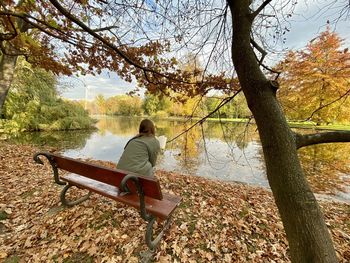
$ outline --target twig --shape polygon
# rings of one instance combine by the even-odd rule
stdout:
[[[216,112],[222,107],[232,100],[234,97],[240,93],[242,89],[239,89],[235,94],[231,96],[224,99],[212,112],[208,114],[204,117],[199,120],[192,125],[190,127],[183,131],[179,134],[170,140],[166,142],[169,143],[173,141],[184,134],[185,133],[192,129],[197,125],[202,123],[208,118]]]

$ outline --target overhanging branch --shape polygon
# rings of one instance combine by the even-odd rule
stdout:
[[[85,31],[115,52],[129,64],[145,72],[150,72],[164,78],[182,83],[191,84],[197,84],[178,79],[177,79],[147,67],[145,67],[137,62],[133,60],[126,54],[116,46],[108,41],[102,36],[97,33],[76,17],[63,7],[59,2],[60,1],[53,0],[49,0],[54,7],[58,10],[68,19],[76,24]]]
[[[267,0],[263,2],[262,5],[257,8],[251,15],[252,19],[254,19],[267,5],[273,0]]]
[[[306,146],[324,143],[348,142],[350,142],[350,131],[334,131],[332,132],[324,132],[320,133],[308,134],[303,135],[298,133],[295,133],[296,143],[296,148],[298,149]]]

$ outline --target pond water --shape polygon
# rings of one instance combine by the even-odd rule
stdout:
[[[256,126],[239,123],[223,123],[212,121],[192,129],[187,133],[168,143],[165,150],[160,154],[157,163],[157,168],[186,174],[201,176],[217,180],[233,181],[256,185],[268,188],[261,147],[258,135],[256,130]],[[86,158],[117,162],[121,155],[126,142],[137,133],[140,119],[123,117],[99,117],[96,125],[98,129],[93,131],[83,131],[47,133],[27,133],[15,139],[20,142],[29,142],[41,145],[51,145],[61,148],[63,155],[75,158]],[[311,146],[298,151],[309,182],[315,193],[330,195],[347,202],[350,202],[350,144],[342,143]],[[192,125],[191,122],[163,120],[155,120],[158,135],[164,135],[170,140]]]

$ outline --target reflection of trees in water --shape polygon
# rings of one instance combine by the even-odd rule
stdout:
[[[248,167],[252,169],[258,169],[264,171],[265,169],[263,159],[262,151],[260,149],[256,149],[256,145],[260,144],[258,134],[256,130],[256,126],[248,123],[220,122],[212,122],[208,124],[208,128],[206,133],[209,138],[216,138],[225,143],[228,150],[229,151],[227,157],[229,160],[237,165]],[[254,165],[251,164],[252,158],[253,158]]]
[[[305,147],[299,150],[300,158],[308,180],[313,188],[315,192],[333,192],[341,189],[347,183],[341,174],[350,174],[350,148],[347,144],[328,144]],[[230,150],[231,161],[234,161],[233,154],[235,150],[240,149],[244,155],[250,142],[258,142],[259,138],[255,125],[249,125],[241,123],[212,121],[203,123],[203,128],[206,139],[217,139],[226,143]],[[167,150],[172,150],[176,153],[175,158],[179,163],[183,167],[190,172],[195,170],[201,160],[200,157],[206,154],[206,146],[202,136],[201,126],[197,126],[184,135],[178,138],[173,142],[167,145]],[[97,125],[101,132],[108,131],[117,135],[132,136],[137,133],[139,123],[141,118],[118,117],[118,118],[109,117],[105,118],[101,118]],[[154,120],[157,130],[157,135],[165,135],[170,140],[190,126],[189,122],[180,121],[158,120]],[[262,150],[257,151],[257,158],[263,158]],[[264,170],[264,162],[260,162],[262,166],[258,168]]]
[[[128,117],[101,117],[96,125],[99,130],[100,135],[104,135],[107,131],[113,134],[118,135],[124,135],[122,136],[128,135],[132,136],[137,134],[138,132],[139,125],[142,118]]]
[[[95,130],[91,129],[92,130],[83,130],[65,131],[43,132],[28,132],[22,133],[16,136],[9,139],[11,141],[16,143],[25,144],[32,144],[42,146],[47,146],[54,147],[60,149],[74,149],[81,148],[85,146],[87,140]]]
[[[197,127],[196,129],[192,129],[188,132],[182,136],[178,138],[175,144],[175,146],[180,152],[179,154],[175,156],[175,159],[177,159],[182,167],[183,167],[187,170],[192,171],[199,165],[199,156],[202,150],[201,144],[199,142],[201,139],[201,133],[200,131]],[[186,129],[189,125],[185,125],[182,129]]]
[[[300,158],[308,180],[314,191],[318,193],[335,193],[336,191],[343,190],[344,186],[350,185],[350,147],[345,143],[328,144],[309,146],[299,150]],[[248,125],[240,123],[229,123],[207,122],[204,126],[205,138],[216,139],[226,142],[231,152],[232,158],[234,148],[238,147],[243,153],[250,142],[259,140],[255,125]],[[194,166],[199,162],[198,157],[207,149],[199,142],[202,138],[200,127],[197,127],[190,131],[190,134],[179,143],[181,152],[181,164],[184,165],[190,164]],[[260,149],[256,157],[262,159],[263,157],[262,149]],[[261,166],[260,169],[264,169],[264,162],[260,162]],[[188,160],[183,159],[188,157]],[[346,177],[343,175],[349,175]]]
[[[178,160],[180,165],[188,170],[193,171],[203,162],[203,156],[208,162],[215,170],[218,164],[222,165],[228,162],[233,161],[239,164],[243,163],[237,159],[245,158],[244,148],[247,148],[249,142],[258,138],[254,127],[245,124],[232,122],[222,123],[214,121],[216,122],[206,122],[193,128],[188,133],[183,135],[167,146],[167,149],[172,149],[180,153],[174,158]],[[216,140],[221,144],[214,148],[215,153],[219,148],[222,148],[222,142],[227,144],[228,149],[232,152],[227,153],[227,159],[218,159],[216,154],[209,149],[213,148],[212,143]],[[172,126],[172,136],[167,138],[171,139],[192,125],[191,124],[179,122]],[[249,165],[249,160],[245,159],[244,165]],[[222,149],[226,153],[226,147]],[[240,150],[243,154],[237,154]],[[170,127],[169,122],[166,127]],[[210,144],[210,148],[208,143],[210,139]]]
[[[350,175],[350,147],[345,143],[336,143],[332,144],[324,144],[305,147],[299,150],[299,155],[306,175],[314,191],[319,192],[332,193],[343,190],[343,187],[350,184],[349,178],[344,178],[344,175]]]
[[[229,146],[233,147],[237,147],[241,150],[243,150],[248,146],[249,142],[258,140],[258,135],[256,131],[256,126],[248,124],[243,123],[225,122],[211,122],[207,124],[206,135],[210,138],[216,138],[226,142]]]
[[[156,131],[157,135],[164,135],[169,139],[170,139],[177,135],[176,134],[180,132],[181,129],[183,124],[182,122],[165,120],[155,120],[154,122],[156,126]]]

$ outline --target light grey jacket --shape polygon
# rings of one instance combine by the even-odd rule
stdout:
[[[157,156],[160,151],[160,145],[158,140],[153,136],[144,136],[136,137],[132,138],[127,144],[122,155],[119,160],[117,164],[117,169],[120,169],[128,171],[137,173],[148,176],[153,176],[153,168],[156,164]]]

